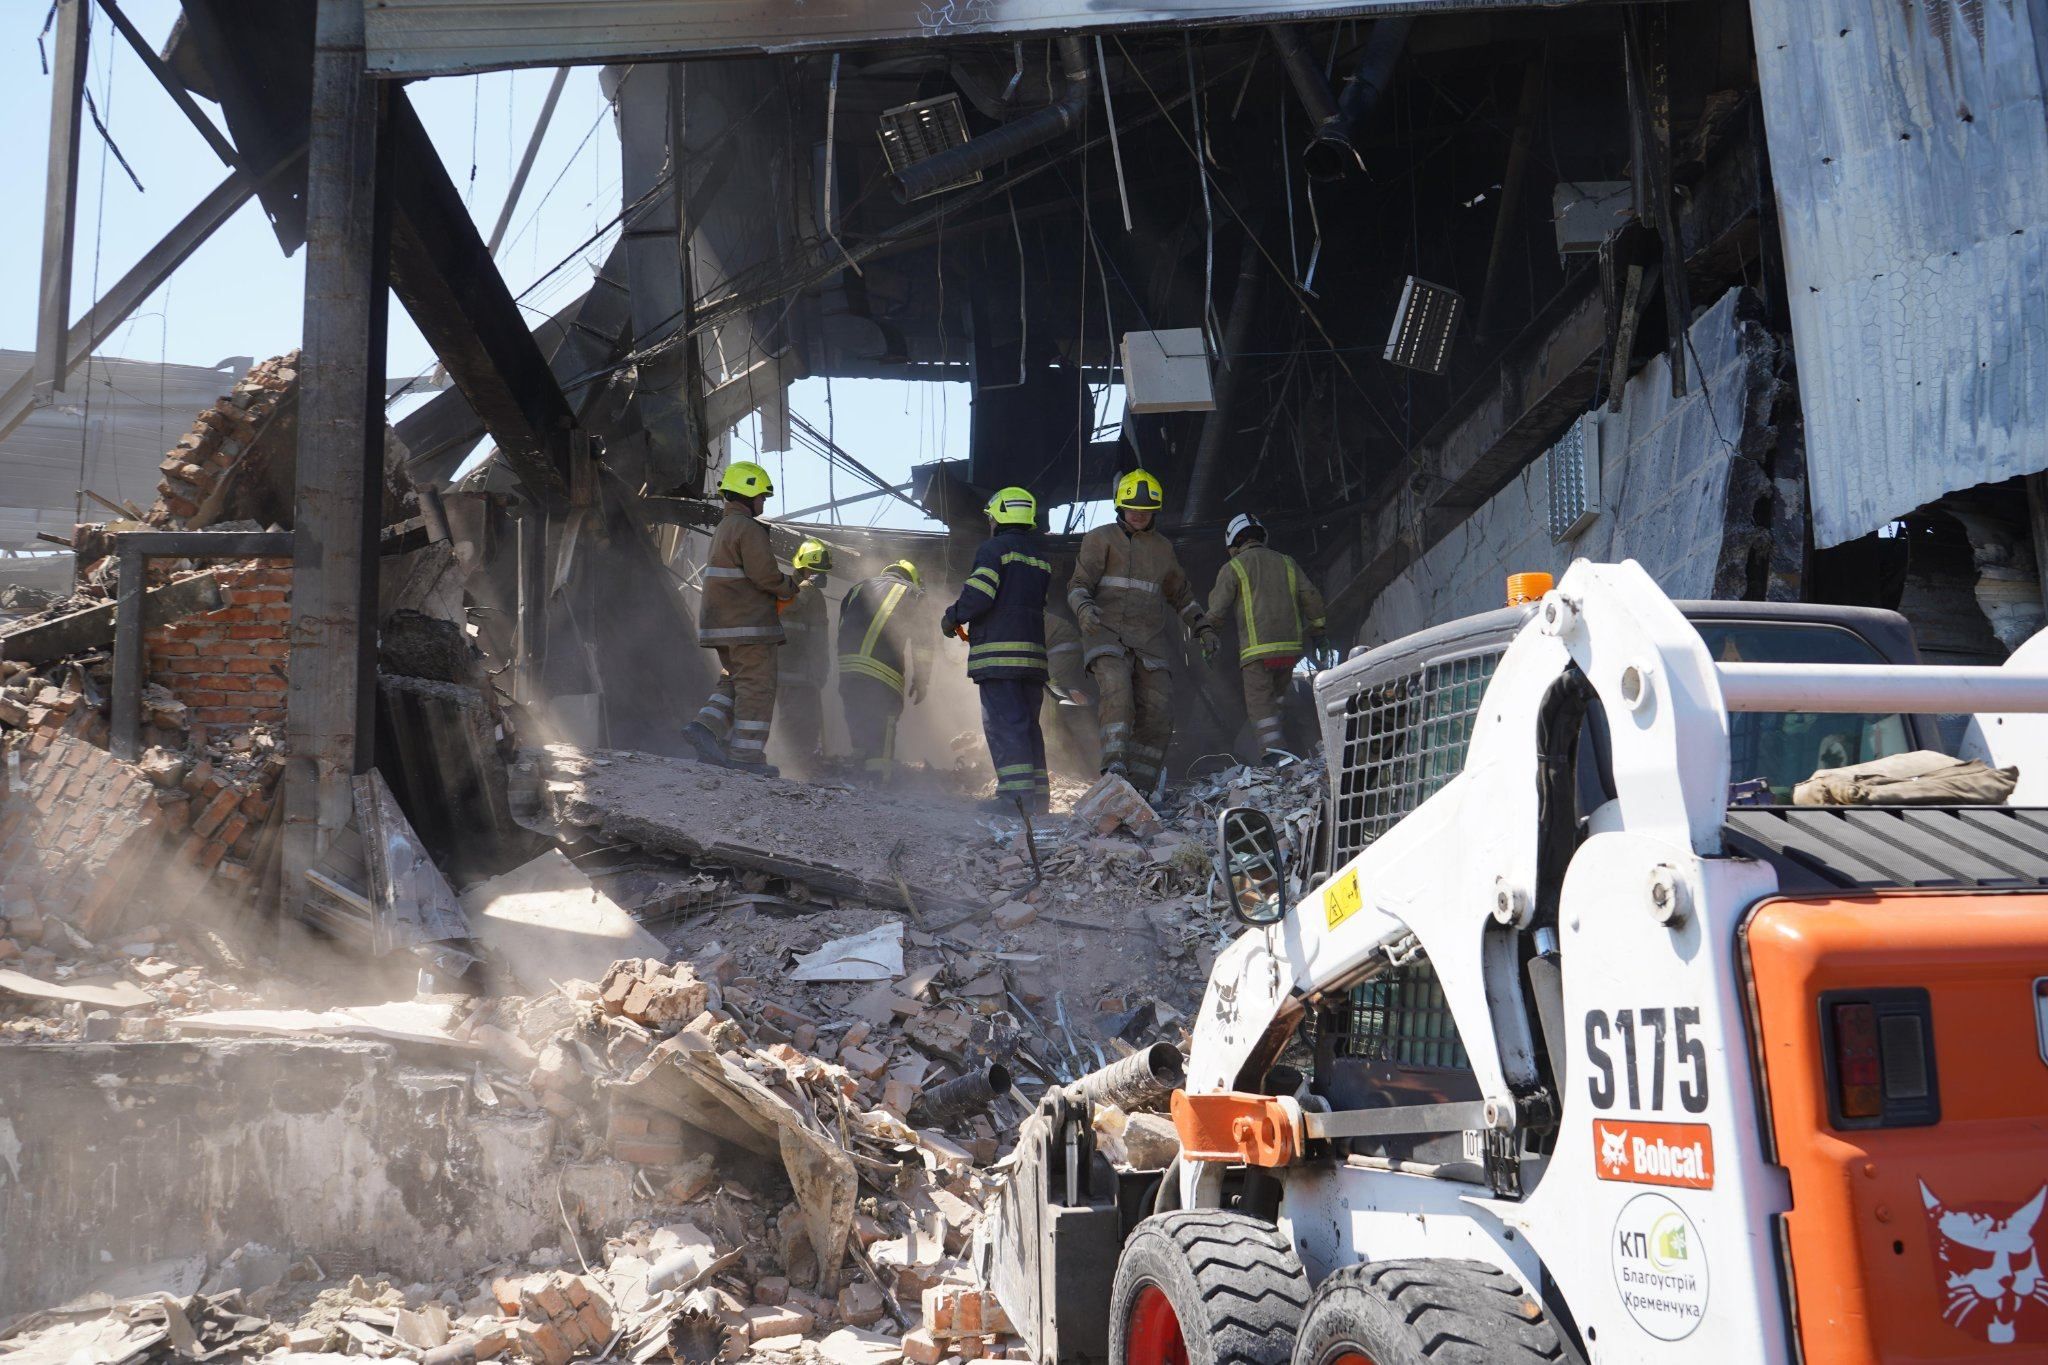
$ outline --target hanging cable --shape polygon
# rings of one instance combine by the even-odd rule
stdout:
[[[88,349],[85,362],[77,488],[75,492],[74,522],[84,523],[85,488],[89,480],[88,461],[91,426],[93,351]],[[103,142],[96,203],[92,277],[90,289],[91,298],[99,299],[108,156],[113,143],[108,139]],[[107,61],[106,92],[109,109],[113,103],[115,60],[110,48]],[[90,101],[89,80],[80,86]],[[89,21],[90,9],[84,15]],[[73,0],[82,4],[86,0]]]
[[[84,104],[92,121],[104,144],[139,192],[146,192],[145,187],[118,147],[99,111],[88,86],[82,90]]]
[[[471,134],[470,158],[467,183],[464,194],[465,206],[469,204],[473,196],[478,169],[478,160],[477,156],[480,115],[480,97],[481,73],[473,77],[472,125]]]
[[[1214,306],[1214,255],[1215,223],[1208,171],[1203,158],[1206,145],[1201,109],[1201,100],[1191,39],[1185,32],[1183,38],[1189,82],[1191,111],[1195,140],[1190,149],[1196,160],[1205,218],[1204,295],[1204,320],[1212,357],[1220,354],[1221,332]],[[1124,46],[1119,38],[1120,50]]]
[[[1076,463],[1075,488],[1069,514],[1080,503],[1087,450],[1092,440],[1094,415],[1086,384],[1086,318],[1087,306],[1088,240],[1091,230],[1091,205],[1089,195],[1089,162],[1085,154],[1081,160],[1081,237],[1077,253],[1080,269],[1078,291],[1079,314],[1074,355],[1077,386]],[[1087,131],[1084,112],[1082,136],[1085,143]]]
[[[1127,234],[1134,231],[1121,148],[1103,42],[1099,34],[1094,37],[1098,71],[1102,86],[1103,98],[1117,180],[1123,225]]]
[[[836,110],[841,62],[841,54],[834,52],[831,61],[826,127],[826,149],[823,192],[823,230],[857,276],[863,274],[861,267],[852,258],[837,235],[833,193],[836,156]]]

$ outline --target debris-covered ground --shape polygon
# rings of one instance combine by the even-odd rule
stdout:
[[[364,1040],[440,1068],[463,1067],[478,1112],[533,1116],[558,1168],[595,1161],[630,1172],[628,1212],[604,1228],[572,1190],[525,1192],[560,1211],[555,1232],[432,1284],[396,1281],[371,1256],[257,1242],[206,1260],[145,1293],[92,1294],[0,1322],[0,1347],[27,1361],[220,1359],[331,1353],[428,1359],[708,1359],[756,1354],[865,1364],[1000,1357],[1017,1345],[964,1255],[1016,1126],[1043,1093],[1158,1040],[1183,1043],[1210,959],[1235,928],[1211,884],[1211,829],[1222,806],[1250,802],[1283,817],[1315,808],[1321,768],[1233,769],[1180,790],[1162,815],[1113,778],[1025,833],[1021,819],[952,801],[737,775],[645,754],[554,747],[522,754],[522,822],[555,838],[530,862],[460,890],[486,993],[415,994],[403,951],[365,964],[344,945],[278,938],[245,917],[127,926],[103,940],[22,898],[7,904],[0,996],[9,1041]],[[1008,1080],[1010,1089],[937,1116],[924,1098],[946,1082],[977,1076]],[[1161,1164],[1171,1153],[1170,1125],[1129,1132],[1131,1158]],[[1112,1108],[1105,1148],[1123,1154],[1126,1116]],[[223,764],[268,752],[260,742],[224,743]]]
[[[1156,810],[1120,779],[1055,778],[1055,814],[1032,821],[993,799],[978,732],[959,737],[951,766],[918,766],[879,792],[837,762],[805,781],[762,778],[632,749],[538,743],[560,728],[497,681],[506,646],[454,516],[390,469],[379,609],[379,719],[395,759],[354,780],[352,817],[296,892],[279,884],[290,563],[277,559],[150,561],[138,762],[111,754],[116,540],[123,531],[267,530],[286,514],[296,355],[259,364],[168,453],[156,504],[76,531],[73,593],[0,593],[0,1228],[0,1356],[30,1361],[225,1360],[343,1354],[433,1361],[783,1357],[863,1365],[1004,1357],[1018,1342],[967,1255],[1020,1124],[1047,1092],[1157,1043],[1184,1044],[1213,955],[1238,929],[1213,881],[1214,819],[1230,804],[1265,808],[1302,844],[1322,794],[1319,764],[1230,769],[1184,783]],[[1101,1105],[1102,1150],[1154,1170],[1174,1154],[1170,1123]]]

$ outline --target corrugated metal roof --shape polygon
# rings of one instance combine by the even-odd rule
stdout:
[[[154,498],[159,465],[171,445],[188,430],[196,414],[230,391],[241,371],[239,365],[219,369],[99,357],[71,376],[69,390],[56,405],[35,410],[0,445],[0,548],[50,548],[34,539],[37,530],[68,536],[73,525],[76,494],[81,485],[114,500],[129,500],[145,510]],[[29,352],[0,349],[0,388],[4,388],[31,365]],[[95,520],[101,513],[89,502],[86,517]]]
[[[536,65],[583,64],[723,53],[796,51],[955,36],[983,38],[1077,30],[1268,21],[1286,17],[1336,18],[1380,13],[1525,8],[1528,0],[1354,0],[1350,3],[1313,4],[1298,0],[1206,0],[1176,5],[1136,0],[725,0],[375,0],[364,8],[368,66],[379,73],[418,76]]]
[[[1784,0],[1752,7],[1772,167],[1783,233],[1817,544],[1828,547],[1869,533],[1941,494],[2048,468],[2048,101],[2044,101],[2044,5],[2020,2],[1871,4],[1868,0]]]

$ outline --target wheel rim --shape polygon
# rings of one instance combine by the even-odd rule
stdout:
[[[1164,1291],[1156,1285],[1148,1284],[1142,1287],[1132,1307],[1128,1323],[1126,1365],[1188,1365],[1188,1353],[1178,1317]]]

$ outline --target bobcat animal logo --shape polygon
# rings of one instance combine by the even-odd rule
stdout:
[[[1618,1172],[1629,1166],[1628,1143],[1629,1135],[1627,1130],[1613,1131],[1602,1127],[1598,1130],[1601,1141],[1601,1162],[1611,1170]]]
[[[1935,1257],[1945,1275],[1943,1319],[1954,1327],[1997,1346],[2048,1338],[2048,1276],[2044,1276],[2035,1229],[2048,1202],[2048,1183],[2025,1203],[2005,1214],[1951,1207],[1922,1180],[1920,1189],[1929,1220],[1936,1234]]]

